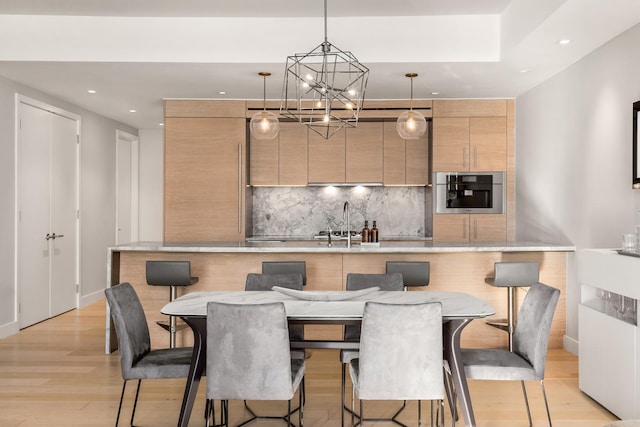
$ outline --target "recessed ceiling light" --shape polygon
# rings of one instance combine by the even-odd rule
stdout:
[[[219,94],[222,95],[226,95],[226,91],[220,91]]]
[[[441,93],[437,92],[431,92],[431,95],[438,95]]]
[[[135,113],[138,111],[135,109],[130,109],[129,112],[131,113]]]
[[[90,94],[95,94],[96,92],[95,90],[89,89],[88,92]]]
[[[530,70],[526,69],[522,69],[521,68],[520,73],[526,73]]]
[[[159,123],[159,126],[164,126],[164,123]]]
[[[569,39],[563,39],[558,41],[558,44],[563,45],[567,45],[571,43],[571,40]]]

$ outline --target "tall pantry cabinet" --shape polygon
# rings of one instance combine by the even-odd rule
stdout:
[[[184,242],[221,241],[245,241],[245,189],[246,133],[245,104],[242,100],[237,102],[204,100],[165,100],[165,161],[164,204],[164,240]]]

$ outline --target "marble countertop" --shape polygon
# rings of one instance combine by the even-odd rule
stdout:
[[[145,241],[109,247],[109,252],[178,252],[259,253],[263,252],[282,253],[443,253],[478,252],[572,252],[576,250],[575,246],[540,242],[524,242],[520,241],[510,242],[455,243],[425,241],[381,241],[379,247],[363,246],[357,243],[353,243],[351,248],[346,248],[346,241],[335,242],[329,248],[326,241],[275,240],[271,241],[224,242],[173,242]]]

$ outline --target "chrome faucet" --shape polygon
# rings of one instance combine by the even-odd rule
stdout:
[[[347,248],[351,248],[351,238],[350,221],[349,202],[345,201],[343,208],[343,222],[344,224],[346,220],[346,226],[347,244]]]

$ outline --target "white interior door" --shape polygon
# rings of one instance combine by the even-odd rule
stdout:
[[[17,248],[19,315],[19,327],[23,328],[69,310],[77,306],[78,260],[78,140],[79,118],[61,115],[61,111],[36,101],[28,102],[20,98],[17,107],[19,122],[17,144],[18,159],[17,178],[17,198],[18,218]]]
[[[138,240],[138,232],[137,228],[138,212],[137,208],[138,198],[138,170],[137,166],[138,150],[138,142],[137,137],[118,130],[117,137],[117,170],[116,174],[117,186],[116,240],[116,244],[125,244]]]
[[[51,232],[55,237],[50,240],[51,284],[51,317],[72,309],[77,306],[77,294],[76,285],[78,281],[76,275],[78,210],[77,195],[78,184],[77,179],[77,122],[68,118],[52,114],[51,119],[51,205],[50,216]]]
[[[49,264],[49,241],[45,240],[50,228],[49,220],[50,216],[50,152],[50,124],[49,112],[20,102],[19,107],[18,158],[18,275],[19,297],[19,326],[25,327],[49,318],[49,279],[50,275]]]

